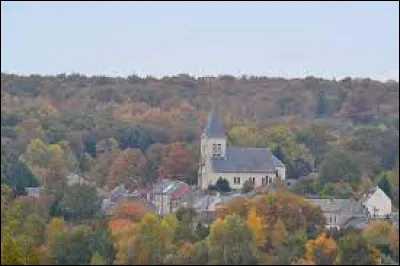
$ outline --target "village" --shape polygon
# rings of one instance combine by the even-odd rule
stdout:
[[[112,215],[122,203],[139,201],[146,207],[148,211],[160,216],[176,213],[180,209],[193,209],[197,214],[196,222],[209,226],[217,217],[218,212],[235,200],[247,200],[252,199],[256,200],[264,194],[281,189],[290,190],[299,180],[285,178],[285,165],[266,149],[252,149],[227,147],[225,134],[215,112],[210,112],[207,124],[201,138],[201,160],[199,164],[198,185],[190,185],[182,181],[170,179],[159,179],[150,187],[146,189],[127,190],[124,184],[117,185],[110,193],[97,187],[98,194],[102,199],[101,211],[106,215]],[[392,205],[391,200],[380,187],[376,186],[366,190],[362,198],[358,200],[350,198],[320,198],[316,195],[308,195],[308,201],[321,208],[326,220],[326,227],[340,229],[352,228],[363,229],[373,220],[380,219],[389,221],[397,230],[399,226],[399,217],[398,212]],[[79,183],[89,183],[78,173],[71,173],[67,178],[69,186]],[[228,186],[232,186],[229,192],[219,191],[215,187],[216,182],[223,179],[228,180]],[[42,187],[28,188],[26,190],[28,196],[40,197]],[[251,191],[244,191],[245,184],[251,184]]]

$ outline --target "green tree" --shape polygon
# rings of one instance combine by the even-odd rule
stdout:
[[[40,139],[34,139],[26,146],[26,151],[22,156],[23,161],[27,163],[27,164],[31,166],[36,165],[40,167],[46,167],[47,165],[48,160],[47,147],[45,143]]]
[[[63,191],[67,184],[67,177],[68,171],[63,162],[59,157],[52,157],[49,161],[48,169],[47,170],[45,174],[44,179],[42,184],[45,190],[47,196],[48,195],[60,195]]]
[[[5,232],[3,233],[2,231],[1,244],[1,264],[4,265],[23,265],[23,262],[22,257],[18,248],[13,240],[9,234]]]
[[[284,256],[280,256],[283,263],[287,263],[288,264],[293,261],[296,260],[300,259],[306,252],[307,235],[305,231],[303,230],[299,230],[294,233],[289,235],[287,241],[285,245],[285,252],[281,252]]]
[[[229,181],[225,179],[221,178],[219,178],[216,183],[216,189],[221,192],[230,192],[231,190],[229,183]]]
[[[50,244],[50,251],[55,265],[81,265],[90,264],[92,257],[91,243],[92,241],[90,231],[88,227],[84,225],[80,225],[61,233],[57,234],[54,240]]]
[[[60,207],[66,219],[70,219],[74,221],[89,219],[93,218],[95,214],[99,211],[101,205],[101,201],[99,197],[95,188],[91,186],[84,183],[82,184],[77,183],[73,185],[69,186],[64,190],[64,194],[62,199],[60,203]]]
[[[137,233],[129,249],[128,262],[136,264],[151,264],[149,265],[161,264],[164,260],[168,252],[172,245],[176,227],[176,221],[171,217],[167,216],[161,220],[156,216],[152,214],[146,214],[139,224]]]
[[[96,252],[92,257],[90,265],[107,265],[103,258],[102,258],[98,252]]]
[[[184,222],[189,223],[193,222],[195,218],[197,215],[196,210],[192,208],[181,208],[176,212],[176,216],[178,220]]]
[[[341,264],[346,265],[375,265],[380,264],[380,252],[366,242],[362,235],[354,232],[340,238],[338,242],[341,252]]]
[[[246,180],[244,184],[243,185],[242,191],[243,193],[247,193],[252,191],[254,187],[253,183],[249,180]]]
[[[331,182],[335,182],[344,181],[350,183],[354,188],[360,183],[361,179],[361,172],[357,164],[354,163],[350,154],[345,151],[337,150],[333,150],[328,153],[321,167],[321,178],[324,183]]]
[[[389,180],[392,188],[393,202],[394,206],[399,207],[399,158],[397,158],[397,160],[395,168],[390,171],[388,177]]]
[[[208,239],[208,246],[210,259],[210,263],[214,264],[231,265],[246,265],[256,263],[255,250],[255,246],[254,248],[252,233],[243,220],[239,216],[235,215],[230,216],[225,220],[218,220],[211,226],[211,230]]]
[[[181,222],[178,223],[178,226],[175,235],[175,240],[174,242],[178,243],[182,243],[186,242],[195,243],[199,239],[191,223],[181,221]]]
[[[309,148],[313,155],[315,159],[314,163],[316,167],[320,165],[324,158],[325,154],[329,149],[328,142],[334,140],[334,137],[328,133],[327,127],[322,125],[316,124],[312,124],[312,125],[296,133],[296,137],[298,141],[305,144]]]
[[[236,126],[232,127],[228,133],[228,140],[234,145],[241,146],[245,146],[256,147],[260,139],[259,130],[256,128],[251,126],[241,125],[240,126]]]
[[[25,187],[38,187],[39,183],[36,177],[24,163],[20,161],[16,161],[10,163],[5,171],[5,176],[2,183],[6,184],[13,188],[14,191],[19,195],[25,194]]]
[[[104,262],[103,266],[104,265],[109,264],[109,265],[113,263],[115,259],[116,255],[116,252],[114,246],[113,240],[111,234],[108,230],[109,229],[102,227],[98,227],[92,234],[92,246],[91,248],[94,255],[92,258],[92,262],[97,253]]]
[[[378,184],[378,187],[383,190],[388,197],[390,197],[393,201],[394,199],[392,191],[392,188],[390,183],[387,178],[387,177],[385,173],[382,178],[380,180]]]

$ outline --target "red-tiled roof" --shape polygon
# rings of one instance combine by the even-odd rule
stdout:
[[[172,193],[171,194],[171,199],[174,200],[180,199],[184,197],[189,193],[191,189],[190,188],[187,184],[181,183],[178,189],[177,189]]]

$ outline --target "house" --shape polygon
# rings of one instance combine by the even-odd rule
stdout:
[[[27,192],[27,196],[30,196],[38,198],[40,197],[41,191],[44,189],[41,187],[26,187],[25,190]]]
[[[375,187],[370,189],[366,191],[366,192],[361,200],[361,204],[367,209],[370,217],[375,218],[384,218],[391,214],[392,210],[392,206],[391,199],[387,196],[383,190],[382,190],[377,186]]]
[[[217,193],[213,195],[206,195],[198,199],[197,202],[192,205],[198,215],[198,221],[206,225],[211,224],[217,217],[217,212],[223,208],[234,200],[239,199],[246,199],[247,197],[246,195],[235,193],[228,195],[221,195]]]
[[[192,189],[189,185],[183,182],[163,179],[148,193],[147,198],[156,208],[159,215],[163,215],[176,212],[179,208],[184,207],[188,207],[189,200]]]
[[[343,227],[351,219],[358,218],[363,219],[367,217],[366,211],[364,207],[358,202],[352,199],[308,199],[311,203],[315,205],[320,207],[326,219],[326,228],[335,228],[339,229]]]
[[[276,178],[285,179],[286,170],[285,165],[266,148],[227,147],[227,139],[220,122],[214,112],[210,112],[207,124],[201,136],[201,158],[198,176],[198,184],[201,189],[206,189],[211,185],[215,185],[218,179],[221,178],[228,180],[230,187],[237,190],[242,188],[244,183],[248,180],[252,183],[254,187],[271,184]]]
[[[127,192],[124,185],[123,184],[116,187],[103,199],[102,206],[102,211],[105,213],[109,215],[114,211],[118,204],[120,202],[124,199]],[[99,191],[98,192],[100,195]]]

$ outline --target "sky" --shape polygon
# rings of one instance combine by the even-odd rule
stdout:
[[[213,76],[227,74],[236,76],[247,75],[293,78],[312,76],[325,78],[364,77],[381,80],[393,79],[399,81],[399,2],[234,2],[123,2],[9,2],[1,1],[1,69],[2,73],[54,75],[62,73],[79,73],[87,75],[125,76],[130,75],[161,77],[185,73],[195,76]]]

